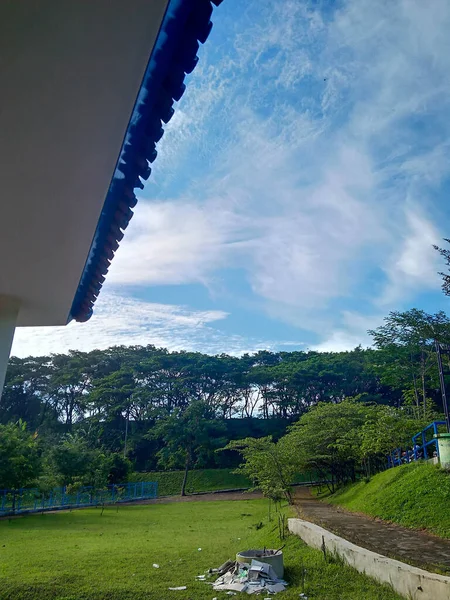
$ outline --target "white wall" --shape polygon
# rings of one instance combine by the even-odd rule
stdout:
[[[167,0],[97,0],[90,2],[67,0],[3,0],[0,4],[0,294],[20,298],[19,325],[56,325],[65,324],[76,291],[139,87],[165,11]]]

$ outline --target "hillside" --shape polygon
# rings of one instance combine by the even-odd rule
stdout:
[[[253,484],[243,475],[235,473],[233,469],[202,469],[200,470],[193,470],[188,473],[188,478],[186,490],[188,494],[206,492],[212,492],[222,490],[230,490],[244,488],[250,488]],[[152,481],[158,482],[158,496],[166,496],[179,495],[184,474],[184,471],[177,471],[157,472],[153,472],[133,473],[129,478],[129,482]],[[294,483],[301,483],[309,479],[309,474],[297,474],[294,479]]]
[[[441,470],[436,466],[425,463],[413,463],[385,471],[374,476],[369,482],[362,481],[355,484],[349,485],[327,498],[328,502],[335,504],[356,512],[360,512],[408,527],[427,530],[443,538],[450,538],[450,513],[448,509],[450,500],[450,474]]]
[[[186,492],[191,493],[208,492],[229,489],[247,488],[251,486],[250,482],[246,477],[236,474],[230,469],[205,469],[189,471]],[[184,472],[182,471],[168,471],[166,472],[155,472],[135,473],[130,476],[129,481],[133,482],[144,481],[156,481],[158,484],[158,496],[166,496],[179,495],[180,493]]]

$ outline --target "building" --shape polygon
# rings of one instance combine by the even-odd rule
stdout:
[[[74,2],[70,0],[7,0],[0,4],[0,170],[2,186],[0,205],[0,392],[3,384],[15,326],[66,325],[70,320],[85,321],[89,319],[111,262],[132,216],[137,201],[135,192],[149,176],[157,153],[156,145],[173,113],[173,105],[185,91],[184,77],[196,66],[199,43],[205,43],[211,29],[212,3],[208,0],[96,0],[92,2]],[[222,0],[211,0],[217,6]]]

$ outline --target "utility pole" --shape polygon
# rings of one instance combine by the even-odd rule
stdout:
[[[441,390],[442,400],[447,428],[447,430],[450,434],[450,423],[449,408],[447,402],[445,383],[442,361],[441,352],[441,345],[435,338],[435,345],[436,349],[438,366],[440,383]],[[447,346],[444,350],[448,350]]]
[[[123,456],[125,460],[127,453],[128,429],[129,425],[129,408],[127,408],[126,415],[126,419],[125,436],[124,445]]]

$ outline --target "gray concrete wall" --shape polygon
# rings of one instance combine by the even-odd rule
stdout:
[[[293,518],[288,521],[289,532],[299,536],[308,545],[318,549],[322,547],[323,541],[328,551],[339,556],[350,566],[382,583],[390,584],[396,592],[411,600],[450,600],[450,577],[443,576],[420,569],[387,557],[355,545],[321,527],[309,522]]]

